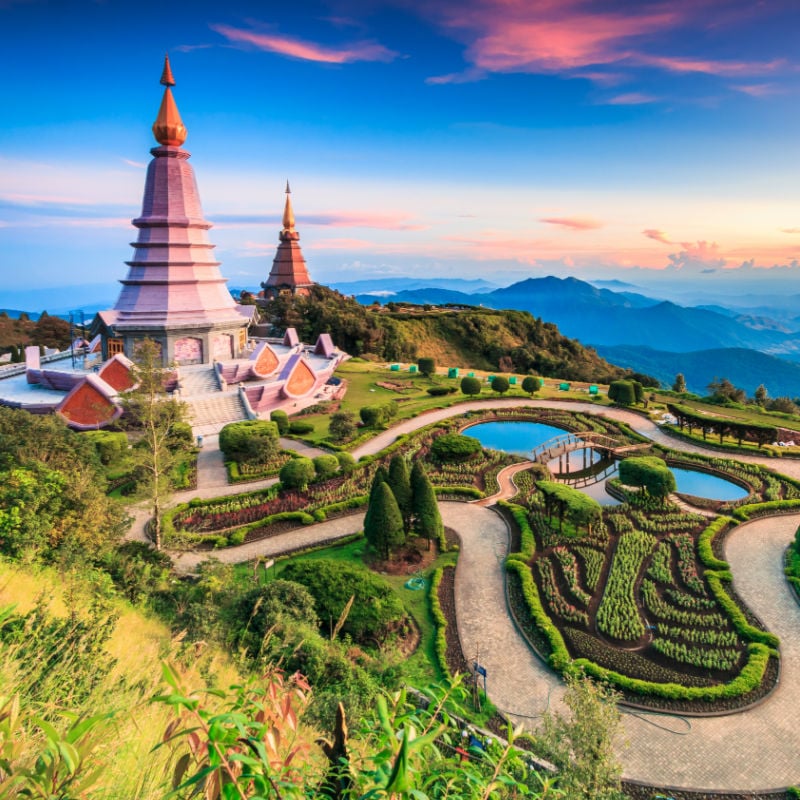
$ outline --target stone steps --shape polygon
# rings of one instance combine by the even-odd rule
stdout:
[[[202,369],[182,369],[180,373],[180,384],[182,397],[187,398],[219,392],[219,384],[213,367],[206,367]]]
[[[217,391],[216,393],[187,400],[191,424],[195,435],[206,435],[218,432],[226,424],[247,419],[238,391],[224,393]]]

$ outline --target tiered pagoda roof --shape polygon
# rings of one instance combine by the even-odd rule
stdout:
[[[117,302],[112,310],[100,316],[120,334],[127,330],[170,329],[223,325],[240,326],[246,321],[227,289],[206,232],[213,226],[204,219],[194,172],[188,161],[190,153],[180,148],[188,135],[171,91],[175,83],[167,57],[160,82],[165,89],[153,132],[160,146],[151,149],[153,158],[148,167],[141,215],[132,222],[139,232],[134,248],[134,259],[126,263],[130,268]]]
[[[308,294],[310,289],[314,284],[309,275],[306,263],[301,250],[299,242],[300,235],[295,228],[295,218],[291,202],[291,190],[287,180],[286,189],[286,200],[282,223],[283,227],[279,235],[279,243],[270,273],[266,282],[261,284],[266,296],[273,296],[285,292],[293,294]]]

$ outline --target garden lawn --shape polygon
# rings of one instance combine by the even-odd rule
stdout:
[[[422,687],[445,677],[439,673],[435,655],[435,628],[428,600],[430,576],[437,567],[456,563],[457,552],[440,554],[423,573],[426,580],[426,588],[416,591],[406,589],[404,585],[411,575],[383,575],[400,599],[406,611],[414,620],[420,632],[421,638],[419,646],[404,662],[404,670],[410,683]],[[366,544],[364,538],[341,545],[335,545],[277,561],[267,572],[261,567],[258,573],[259,584],[279,578],[286,564],[291,560],[313,561],[323,559],[348,562],[369,571],[362,559]],[[245,564],[235,566],[236,581],[243,585],[253,586],[253,562]]]
[[[402,420],[415,417],[428,410],[447,407],[464,402],[512,397],[530,399],[529,395],[518,386],[503,394],[492,391],[488,383],[484,383],[481,394],[476,396],[464,396],[460,390],[461,377],[474,370],[462,369],[458,378],[446,378],[447,368],[439,367],[439,374],[429,379],[418,373],[409,373],[406,366],[405,371],[393,372],[388,367],[359,359],[351,359],[342,364],[335,373],[336,377],[347,381],[348,388],[339,410],[352,412],[358,422],[360,408],[369,405],[383,405],[396,401],[398,412],[390,425]],[[588,384],[577,384],[585,390],[558,391],[557,386],[559,381],[547,378],[546,384],[532,399],[577,399],[585,401],[590,399],[585,388]],[[299,438],[313,444],[327,438],[329,415],[322,413],[305,415],[301,418],[315,425],[314,432]],[[427,389],[434,386],[446,386],[456,388],[456,393],[440,397],[433,397],[427,394]],[[412,383],[414,388],[400,392],[377,386],[379,382]],[[475,371],[475,376],[484,380],[488,374],[501,374]],[[604,395],[596,401],[598,405],[608,405],[607,399]],[[523,376],[518,376],[520,385]]]

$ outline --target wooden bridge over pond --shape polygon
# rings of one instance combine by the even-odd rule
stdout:
[[[634,452],[649,448],[651,443],[626,444],[613,437],[593,431],[577,431],[563,434],[552,438],[534,448],[530,459],[544,465],[558,458],[560,463],[559,473],[563,473],[562,460],[566,459],[567,473],[569,470],[569,454],[576,451],[598,450],[616,458],[620,458]],[[584,469],[588,468],[591,464],[584,455]]]

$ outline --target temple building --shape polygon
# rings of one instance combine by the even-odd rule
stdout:
[[[114,309],[98,313],[91,332],[101,334],[104,357],[109,358],[120,352],[133,359],[136,342],[148,337],[159,343],[165,364],[208,364],[214,361],[240,357],[246,349],[249,326],[256,312],[254,307],[238,305],[233,299],[220,272],[208,235],[211,224],[204,219],[193,169],[188,162],[191,154],[182,149],[187,133],[171,91],[175,82],[167,57],[160,82],[165,89],[153,132],[159,146],[152,149],[153,159],[148,166],[141,215],[132,221],[138,235],[128,273]]]
[[[283,227],[279,235],[280,240],[268,279],[261,284],[265,299],[272,299],[282,294],[299,295],[308,295],[310,289],[314,284],[309,275],[306,263],[299,244],[300,235],[295,228],[295,219],[291,201],[291,191],[287,180],[285,206],[282,223]]]

